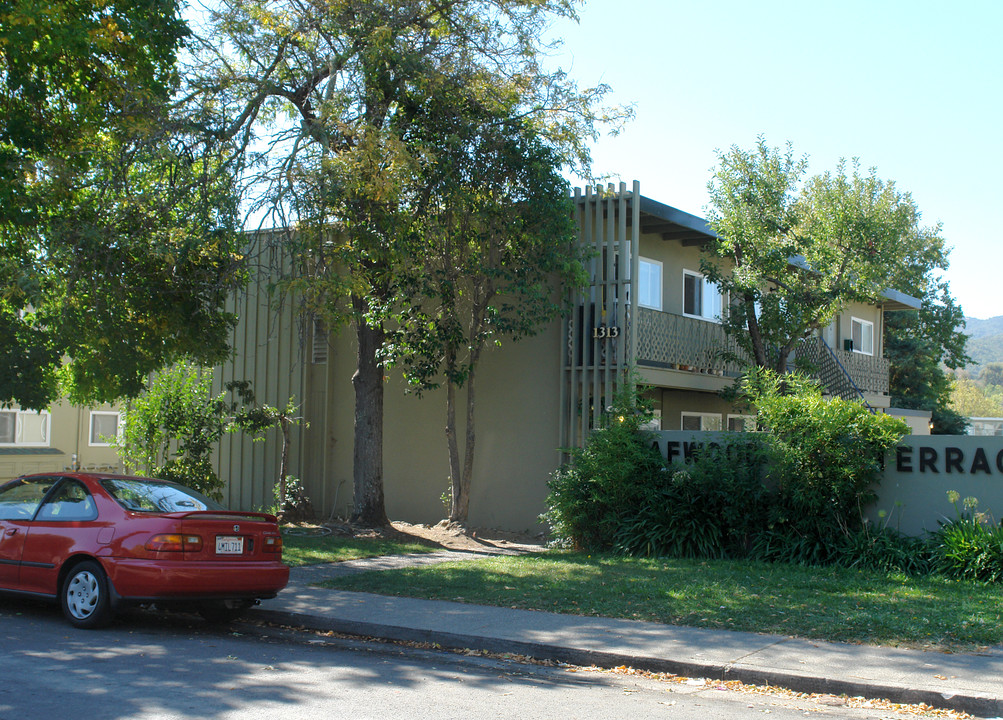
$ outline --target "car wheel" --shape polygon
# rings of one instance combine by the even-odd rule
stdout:
[[[221,600],[223,601],[209,602],[205,603],[200,606],[198,612],[207,622],[214,624],[225,624],[234,621],[247,609],[254,605],[254,600]]]
[[[73,626],[84,629],[93,629],[106,625],[112,618],[107,578],[101,566],[94,561],[83,561],[73,567],[66,577],[61,590],[61,602],[64,615]]]

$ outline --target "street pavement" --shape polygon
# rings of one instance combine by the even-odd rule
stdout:
[[[574,664],[607,667],[625,666],[695,678],[734,680],[757,685],[772,685],[799,692],[858,696],[958,710],[982,717],[1003,717],[1003,646],[979,653],[956,654],[804,640],[784,636],[702,629],[628,620],[578,616],[442,601],[394,597],[319,588],[314,583],[348,573],[396,568],[480,557],[477,553],[446,551],[437,553],[387,557],[293,568],[287,588],[252,611],[251,618],[317,630],[402,641],[434,643],[442,647],[517,654]]]

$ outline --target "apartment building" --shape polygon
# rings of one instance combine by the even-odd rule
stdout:
[[[121,416],[119,411],[111,406],[100,406],[94,409],[75,406],[64,400],[60,400],[44,411],[25,410],[15,407],[0,409],[0,482],[24,474],[79,469],[117,472],[122,467],[112,443],[119,431]]]
[[[721,358],[719,350],[729,344],[718,321],[728,302],[700,273],[700,249],[713,235],[705,220],[643,196],[638,184],[575,193],[575,208],[580,240],[590,251],[590,286],[574,295],[568,316],[532,337],[485,352],[478,370],[477,445],[469,518],[473,526],[542,530],[536,519],[544,508],[547,480],[564,458],[561,449],[581,445],[633,366],[651,391],[658,430],[747,430],[754,420],[717,394],[733,383],[742,368]],[[301,322],[292,306],[268,292],[269,278],[260,274],[230,308],[240,316],[233,360],[221,368],[216,381],[251,380],[260,401],[283,407],[291,397],[299,404],[302,421],[293,431],[292,473],[302,480],[321,519],[349,514],[352,498],[355,347],[352,331],[328,332],[317,322]],[[427,392],[420,398],[408,393],[398,371],[388,369],[385,388],[384,481],[389,516],[413,522],[436,522],[447,514],[440,499],[448,484],[444,391]],[[798,346],[797,355],[810,361],[830,395],[862,398],[878,411],[889,408],[888,363],[882,356],[883,313],[920,306],[916,299],[888,290],[880,305],[851,305],[827,329]],[[232,435],[224,439],[219,454],[219,473],[226,480],[229,505],[246,509],[269,506],[279,464],[279,438],[276,431],[263,443]]]

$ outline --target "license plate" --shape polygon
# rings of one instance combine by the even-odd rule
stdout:
[[[235,536],[216,536],[216,554],[228,555],[243,554],[243,537]]]

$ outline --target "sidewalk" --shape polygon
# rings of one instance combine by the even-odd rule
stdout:
[[[1003,647],[983,654],[951,654],[800,640],[781,636],[699,629],[628,620],[575,616],[450,602],[390,597],[317,588],[310,584],[350,572],[418,565],[475,557],[472,553],[444,552],[423,555],[388,557],[292,569],[289,587],[251,612],[255,618],[313,629],[405,641],[436,643],[443,647],[513,653],[577,664],[613,667],[622,665],[690,677],[736,680],[751,684],[780,686],[794,691],[880,698],[903,703],[926,703],[935,707],[960,710],[982,717],[1003,717]]]

